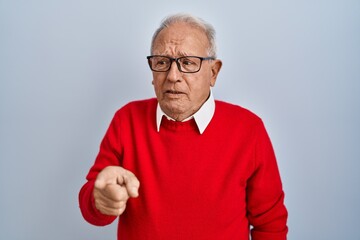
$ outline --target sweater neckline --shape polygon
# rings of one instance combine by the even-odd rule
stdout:
[[[171,131],[196,131],[198,134],[199,132],[195,119],[193,118],[184,122],[171,120],[166,118],[166,116],[162,116],[161,124],[160,128],[162,128],[167,129]],[[161,130],[160,131],[161,133]]]

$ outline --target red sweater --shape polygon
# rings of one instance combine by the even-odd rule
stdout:
[[[110,165],[121,166],[133,172],[141,183],[138,198],[128,200],[126,211],[120,217],[118,225],[118,240],[158,239],[173,240],[203,239],[210,240],[228,239],[249,240],[250,225],[252,226],[251,235],[253,240],[285,240],[287,232],[287,212],[283,202],[284,195],[276,161],[272,146],[261,119],[246,109],[217,100],[214,116],[204,132],[200,134],[193,119],[186,122],[175,122],[163,118],[159,133],[156,126],[156,99],[128,103],[116,113],[101,144],[99,154],[87,177],[88,182],[82,188],[79,195],[80,208],[85,219],[93,225],[107,225],[114,221],[115,217],[103,215],[95,207],[92,193],[94,182],[99,171]]]

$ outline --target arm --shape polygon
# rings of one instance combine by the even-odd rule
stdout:
[[[125,209],[127,201],[129,197],[137,197],[138,193],[139,182],[135,176],[135,175],[119,166],[122,154],[121,141],[118,133],[119,129],[119,121],[117,115],[115,115],[101,144],[99,153],[93,166],[90,170],[87,176],[87,183],[84,184],[79,194],[79,201],[81,212],[85,220],[92,224],[99,226],[103,226],[112,223]]]
[[[287,211],[284,202],[284,193],[282,189],[282,185],[274,152],[270,140],[262,123],[260,123],[256,131],[255,164],[255,169],[254,173],[248,182],[247,191],[247,209],[249,222],[253,227],[251,231],[252,240],[265,240],[269,239],[276,240],[286,240],[287,230]]]

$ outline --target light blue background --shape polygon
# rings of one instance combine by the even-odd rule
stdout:
[[[81,218],[76,196],[97,153],[99,144],[116,109],[131,100],[153,97],[152,81],[145,57],[149,52],[151,36],[161,19],[170,13],[189,12],[204,18],[217,28],[219,56],[223,61],[223,67],[214,90],[214,97],[238,104],[250,109],[263,118],[275,148],[286,194],[286,202],[289,212],[289,240],[321,240],[360,239],[360,70],[360,2],[355,0],[315,0],[233,1],[185,0],[181,1],[59,0],[0,0],[0,239],[34,239],[38,240],[83,239],[116,239],[116,224],[103,228],[91,226]]]

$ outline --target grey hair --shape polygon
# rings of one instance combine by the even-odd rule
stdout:
[[[173,24],[178,23],[186,23],[192,26],[200,29],[203,30],[206,35],[209,42],[209,46],[208,53],[210,57],[215,57],[216,59],[216,50],[217,52],[216,45],[215,37],[216,33],[214,27],[210,24],[206,22],[202,19],[189,14],[185,14],[182,13],[178,14],[171,15],[163,19],[159,27],[154,33],[152,38],[151,47],[151,53],[153,53],[154,43],[158,35],[163,29],[168,27]]]

